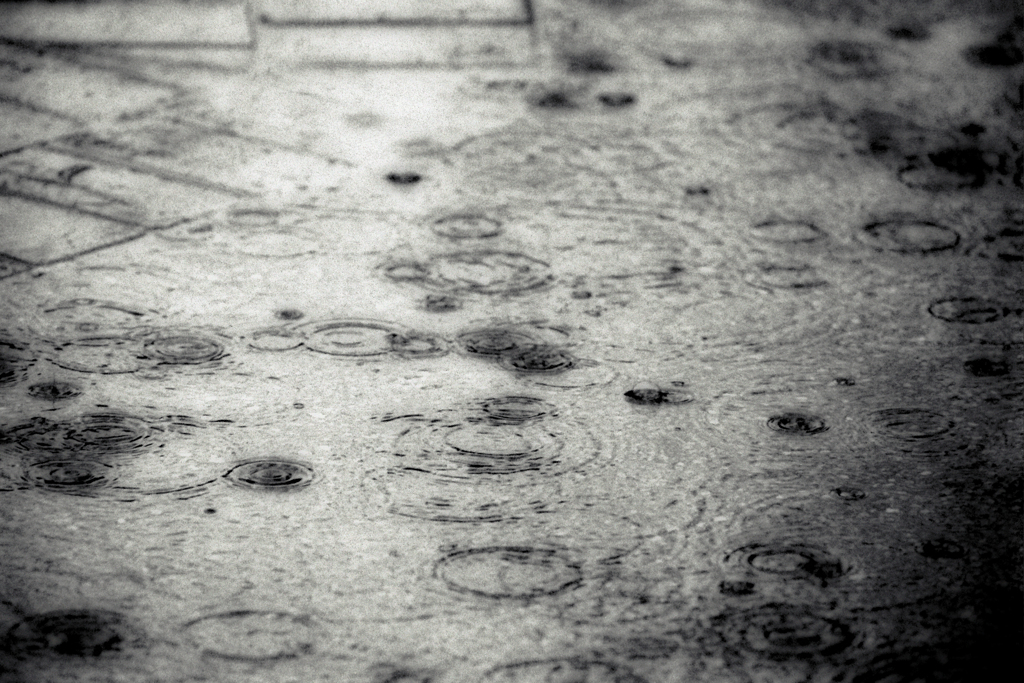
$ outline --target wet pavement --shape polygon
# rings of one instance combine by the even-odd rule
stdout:
[[[251,44],[35,46],[10,39],[0,44],[0,568],[0,682],[328,681],[349,683],[611,682],[895,683],[1008,679],[1022,667],[1023,213],[1021,186],[1021,20],[1006,3],[687,2],[550,0],[512,21],[506,49],[483,50],[456,17],[435,24],[404,52],[430,64],[381,66],[383,51],[355,65],[350,50],[325,59],[326,39],[273,41],[273,22],[253,23]],[[380,42],[412,40],[417,26],[380,24]]]

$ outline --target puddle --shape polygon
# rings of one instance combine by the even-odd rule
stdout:
[[[0,157],[0,410],[0,656],[2,681],[362,681],[374,683],[753,681],[858,683],[999,678],[1019,665],[1022,363],[1020,143],[1006,79],[1020,29],[987,14],[853,3],[843,17],[781,1],[713,8],[602,0],[535,17],[517,0],[466,13],[448,7],[444,26],[408,25],[397,5],[389,23],[312,25],[306,10],[335,22],[337,8],[266,7],[271,23],[255,17],[259,45],[227,48],[1,46],[2,107],[17,125]],[[376,17],[368,2],[344,12]],[[535,23],[533,57],[523,41]]]

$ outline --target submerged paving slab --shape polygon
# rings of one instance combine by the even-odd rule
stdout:
[[[340,63],[381,65],[440,64],[514,64],[529,61],[533,46],[533,11],[529,0],[461,0],[457,2],[442,2],[361,0],[357,2],[339,2],[335,0],[265,0],[255,4],[254,12],[259,22],[259,50],[266,60],[302,64]]]
[[[237,1],[157,0],[89,0],[85,2],[4,0],[0,5],[0,37],[11,40],[63,44],[219,46],[227,45],[244,46],[251,43],[246,3]]]

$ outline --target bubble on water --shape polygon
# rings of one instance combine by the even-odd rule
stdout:
[[[68,382],[58,381],[42,383],[31,385],[28,389],[28,393],[31,397],[47,401],[61,401],[71,399],[82,395],[82,390],[76,385]]]
[[[409,171],[397,171],[386,174],[385,178],[391,183],[402,186],[405,185],[413,185],[419,183],[422,179],[422,175],[418,173]]]
[[[539,661],[528,661],[505,665],[492,669],[485,674],[483,681],[490,682],[528,683],[543,681],[547,683],[646,683],[645,680],[624,666],[604,661],[581,658],[565,658]]]
[[[316,638],[316,628],[310,616],[281,612],[253,610],[238,610],[205,616],[184,624],[184,630],[195,645],[200,648],[204,656],[219,659],[255,663],[297,658],[313,652]]]
[[[924,254],[953,249],[960,243],[960,236],[957,231],[949,227],[925,221],[909,220],[895,220],[873,223],[865,226],[858,236],[865,244],[878,251],[887,251],[905,254]]]
[[[851,646],[856,633],[842,620],[825,617],[808,608],[779,603],[770,603],[754,609],[726,614],[717,619],[721,633],[728,643],[773,659],[783,660],[836,654]]]
[[[559,549],[518,546],[492,546],[451,552],[436,563],[433,576],[442,580],[451,590],[491,598],[527,599],[558,594],[579,585],[583,580],[583,573],[579,564]]]
[[[555,280],[549,265],[543,261],[518,252],[490,250],[452,252],[435,256],[423,261],[401,261],[385,265],[383,271],[386,277],[396,281],[411,282],[427,288],[451,294],[475,293],[480,294],[515,294],[545,287]]]
[[[660,405],[683,404],[694,402],[695,395],[685,387],[685,381],[667,381],[660,384],[649,382],[640,382],[624,393],[625,398],[632,403],[640,405]]]
[[[43,657],[59,656],[92,657],[108,656],[142,647],[145,643],[144,633],[120,613],[102,610],[60,610],[34,615],[14,625],[5,636],[4,649],[18,656]]]
[[[283,351],[295,349],[303,345],[306,337],[303,333],[284,327],[259,329],[247,335],[248,345],[252,348],[268,351]]]
[[[771,430],[787,434],[802,436],[818,434],[827,431],[829,427],[822,418],[813,415],[791,412],[785,412],[769,417],[766,424]]]
[[[947,322],[963,324],[980,324],[998,321],[1007,315],[1008,309],[995,301],[974,297],[955,297],[935,301],[929,305],[928,312],[934,317]]]
[[[260,459],[240,463],[227,472],[224,476],[229,482],[237,486],[259,490],[276,491],[290,491],[304,488],[310,485],[314,479],[314,471],[309,465],[293,461],[269,459]]]

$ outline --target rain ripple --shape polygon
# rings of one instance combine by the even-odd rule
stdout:
[[[188,498],[201,494],[218,479],[223,462],[227,461],[233,450],[214,424],[185,416],[169,416],[153,419],[117,412],[85,412],[59,421],[39,417],[0,430],[0,473],[7,482],[6,490],[30,489],[78,496],[127,501],[137,500],[142,496],[166,494],[179,498]]]
[[[266,351],[285,351],[303,347],[318,353],[339,357],[367,359],[388,357],[411,358],[436,357],[447,353],[447,344],[438,336],[409,329],[399,324],[379,320],[352,318],[310,322],[298,325],[261,329],[248,335],[249,347]]]

